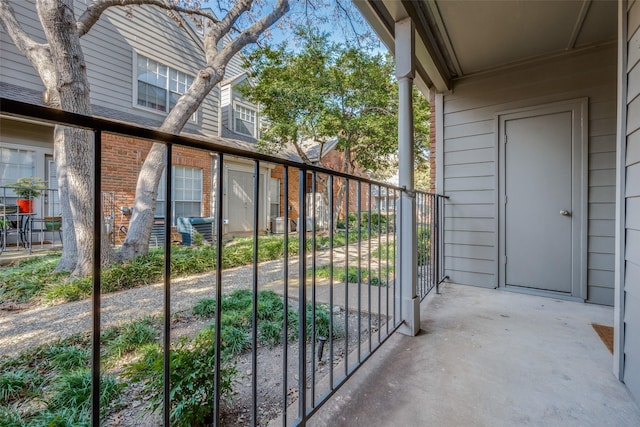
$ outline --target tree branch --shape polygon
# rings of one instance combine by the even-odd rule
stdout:
[[[233,28],[235,23],[241,15],[250,9],[253,2],[253,0],[243,0],[235,3],[231,10],[227,13],[223,19],[218,21],[216,25],[205,35],[205,48],[206,62],[210,63],[214,57],[218,54],[218,45],[222,38]]]
[[[225,63],[229,60],[248,44],[257,42],[258,38],[265,30],[269,28],[285,14],[289,11],[289,0],[278,0],[273,10],[268,14],[245,30],[230,43],[224,47],[219,57],[219,59]]]
[[[304,164],[312,165],[311,161],[304,151],[296,141],[292,142],[292,143],[298,154],[302,160]]]
[[[155,6],[166,10],[193,15],[201,16],[209,19],[214,22],[218,22],[218,19],[212,14],[206,11],[195,8],[190,8],[178,6],[167,0],[94,0],[87,8],[78,20],[77,25],[79,36],[81,37],[87,33],[99,19],[104,11],[111,7],[119,7],[136,5],[141,6],[147,5],[151,6]]]
[[[59,97],[56,89],[57,85],[54,65],[49,46],[48,44],[41,44],[36,42],[22,29],[15,16],[15,12],[7,0],[0,0],[0,23],[15,45],[18,49],[29,61],[36,70],[41,78],[47,90],[47,104],[51,106],[59,106]]]

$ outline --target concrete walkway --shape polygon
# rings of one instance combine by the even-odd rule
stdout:
[[[52,306],[39,306],[19,312],[0,312],[0,359],[15,356],[25,350],[78,333],[90,331],[92,326],[92,299],[79,301]],[[146,316],[158,316],[163,314],[164,284],[158,283],[151,285],[101,295],[101,323],[102,329]],[[171,312],[175,313],[191,309],[200,299],[216,297],[216,278],[214,272],[171,280]],[[283,259],[261,262],[258,267],[258,285],[261,290],[271,290],[283,294]],[[375,286],[369,287],[364,284],[361,288],[361,310],[368,313],[370,303],[372,312],[377,312],[378,306],[384,314],[393,312],[393,308],[388,308],[387,291],[391,301],[394,295],[393,287],[380,289]],[[229,293],[238,289],[251,289],[253,281],[253,266],[249,265],[223,270],[222,275],[223,293]],[[292,299],[298,298],[298,257],[290,257],[289,280],[289,294]],[[364,258],[368,256],[370,245],[363,243],[359,253],[357,244],[350,244],[347,248],[351,266],[356,266],[358,254]],[[319,279],[317,283],[318,303],[330,303],[328,280]],[[334,304],[345,308],[345,284],[336,284],[333,288],[335,293]],[[357,284],[350,284],[348,306],[353,310],[357,310]],[[330,263],[329,250],[320,250],[315,253],[318,267]],[[344,267],[345,247],[336,247],[334,251],[334,262]],[[371,239],[371,252],[378,247],[378,239]],[[307,256],[307,267],[311,268],[312,253]],[[308,302],[311,298],[310,279],[307,286]],[[372,261],[372,268],[378,268],[377,261]],[[363,262],[362,268],[369,267]]]
[[[440,295],[430,294],[421,307],[421,333],[416,338],[396,334],[315,414],[310,425],[319,426],[570,426],[640,426],[640,410],[633,402],[626,388],[612,375],[612,357],[593,329],[591,323],[613,325],[613,308],[500,291],[445,284]]]

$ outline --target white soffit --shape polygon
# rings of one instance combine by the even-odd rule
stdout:
[[[435,0],[444,28],[438,28],[438,32],[450,42],[463,76],[506,66],[531,59],[554,55],[574,49],[616,40],[616,11],[617,5],[615,1],[566,0],[546,1],[517,0],[505,1],[481,0],[470,1],[446,0]]]
[[[416,57],[418,77],[438,92],[445,92],[450,89],[451,80],[483,72],[487,72],[529,61],[615,41],[617,26],[617,2],[613,0],[508,0],[354,0],[355,5],[393,53],[395,49],[393,38],[393,23],[411,15],[416,26]]]

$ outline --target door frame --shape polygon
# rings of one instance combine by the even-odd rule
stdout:
[[[498,112],[495,117],[496,135],[496,149],[498,157],[498,191],[495,199],[499,206],[498,219],[499,234],[498,251],[498,283],[500,288],[507,289],[506,282],[506,187],[505,138],[505,122],[511,120],[565,112],[572,112],[572,198],[571,205],[572,215],[571,294],[517,287],[508,287],[509,291],[516,289],[533,293],[572,297],[583,301],[587,300],[587,245],[588,179],[588,98],[580,98],[571,100],[535,105]]]
[[[233,158],[233,160],[225,160],[224,164],[223,177],[223,234],[230,233],[227,220],[230,216],[228,198],[228,185],[229,181],[228,172],[229,170],[253,174],[256,166],[249,161],[243,161],[244,159]],[[259,193],[260,197],[258,201],[260,208],[260,198],[263,202],[260,211],[260,215],[258,219],[258,223],[259,231],[264,231],[267,223],[267,212],[265,207],[268,197],[268,189],[267,182],[271,175],[269,167],[261,164],[259,172],[260,176],[260,184]]]

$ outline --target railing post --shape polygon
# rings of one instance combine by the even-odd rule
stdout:
[[[400,225],[398,280],[396,285],[402,288],[400,301],[403,325],[399,330],[404,334],[413,336],[417,334],[420,328],[420,313],[419,306],[420,300],[417,294],[417,263],[416,206],[414,188],[414,152],[412,94],[413,79],[415,75],[414,58],[415,46],[414,25],[410,17],[395,23],[396,57],[396,76],[398,81],[399,97],[398,132],[399,158],[399,185],[405,189],[401,194],[401,212]]]

